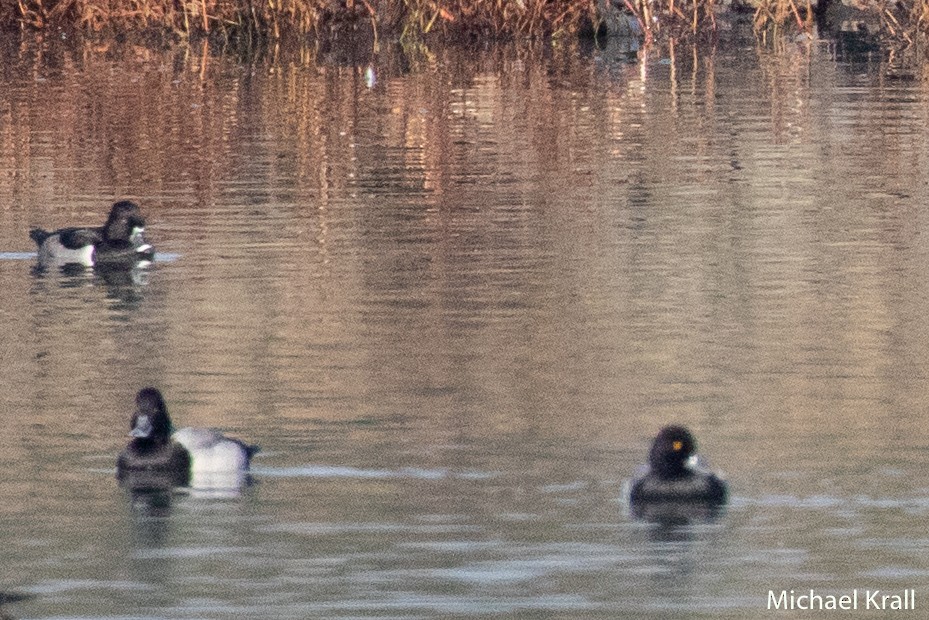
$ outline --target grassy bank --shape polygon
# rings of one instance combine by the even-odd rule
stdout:
[[[651,39],[662,37],[714,37],[721,0],[0,0],[0,27],[44,30],[75,29],[90,33],[115,33],[129,30],[160,32],[182,37],[260,38],[273,39],[289,36],[363,30],[375,37],[422,37],[433,33],[474,38],[548,37],[615,32]],[[756,31],[763,35],[783,31],[812,31],[815,7],[810,0],[727,0],[726,8],[753,12]],[[911,43],[929,29],[929,0],[871,0],[866,9],[875,19],[883,36]],[[818,10],[841,5],[841,0],[820,0]]]

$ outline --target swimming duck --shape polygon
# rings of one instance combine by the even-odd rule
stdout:
[[[136,409],[132,419],[130,435],[133,439],[117,460],[118,476],[122,479],[124,473],[141,470],[183,473],[186,478],[180,485],[207,486],[211,484],[197,484],[198,480],[203,481],[205,476],[212,477],[214,483],[217,474],[221,483],[234,483],[242,481],[242,475],[248,470],[252,456],[258,451],[258,447],[225,436],[217,430],[198,428],[183,428],[171,435],[172,426],[162,394],[156,388],[148,387],[139,391],[136,397]]]
[[[649,455],[649,462],[647,470],[632,482],[630,497],[630,502],[633,506],[653,502],[667,502],[721,505],[727,501],[727,485],[719,476],[703,468],[699,463],[696,454],[696,443],[689,430],[681,426],[667,426],[660,431],[654,440]]]
[[[75,264],[84,266],[126,264],[153,260],[154,248],[146,242],[143,235],[145,223],[138,206],[133,202],[125,200],[114,203],[105,224],[100,227],[69,227],[49,232],[35,227],[29,233],[38,246],[39,264],[43,267]]]
[[[117,476],[121,481],[130,480],[136,487],[135,479],[140,477],[147,483],[148,477],[163,478],[161,484],[182,486],[188,484],[190,478],[191,456],[185,448],[171,440],[171,423],[161,395],[155,388],[146,388],[138,393],[136,400],[136,409],[131,419],[130,442],[117,459]]]

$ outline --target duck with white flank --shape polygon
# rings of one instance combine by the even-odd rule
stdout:
[[[145,223],[138,206],[133,202],[124,200],[114,203],[106,223],[100,227],[70,227],[52,231],[34,228],[30,232],[30,237],[37,243],[39,265],[44,268],[69,265],[98,266],[132,266],[143,261],[151,261],[154,257],[154,248],[146,242],[143,234]]]
[[[120,480],[156,475],[164,476],[178,486],[189,485],[196,488],[218,488],[238,486],[244,480],[253,456],[259,447],[225,436],[218,430],[202,428],[183,428],[172,434],[172,426],[162,394],[157,388],[149,387],[139,391],[136,397],[136,409],[132,418],[130,435],[133,439],[117,459],[117,475]]]

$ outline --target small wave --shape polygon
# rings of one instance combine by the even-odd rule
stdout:
[[[37,252],[0,252],[0,260],[32,260],[37,259]],[[177,260],[181,257],[181,254],[175,253],[164,253],[156,252],[154,260],[156,262],[173,262]]]
[[[297,467],[274,468],[268,467],[252,468],[252,473],[259,476],[280,477],[342,478],[375,479],[407,479],[436,480],[449,478],[464,479],[482,479],[491,478],[492,474],[472,471],[462,472],[455,472],[445,469],[433,469],[409,467],[394,469],[380,469],[360,468],[349,466],[317,465],[306,465]]]
[[[0,252],[0,260],[26,260],[33,259],[37,258],[37,252]]]
[[[740,497],[729,503],[733,506],[738,507],[754,506],[769,507],[780,507],[810,509],[820,509],[857,507],[887,509],[906,509],[924,511],[929,509],[929,497],[917,497],[885,498],[860,495],[848,497],[817,495],[802,497],[791,495],[768,495],[758,498]]]

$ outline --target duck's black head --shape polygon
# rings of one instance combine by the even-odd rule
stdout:
[[[653,442],[649,456],[649,464],[654,472],[663,478],[675,478],[688,475],[690,470],[687,466],[687,462],[696,450],[696,443],[689,430],[681,426],[667,426],[661,430]]]
[[[131,201],[126,200],[113,203],[108,219],[103,228],[104,240],[108,243],[135,243],[135,239],[140,239],[145,225],[145,221],[137,204]]]
[[[163,397],[158,389],[152,387],[148,387],[139,391],[136,397],[136,409],[132,418],[130,435],[136,444],[149,445],[160,445],[170,441],[171,429],[171,423]]]

